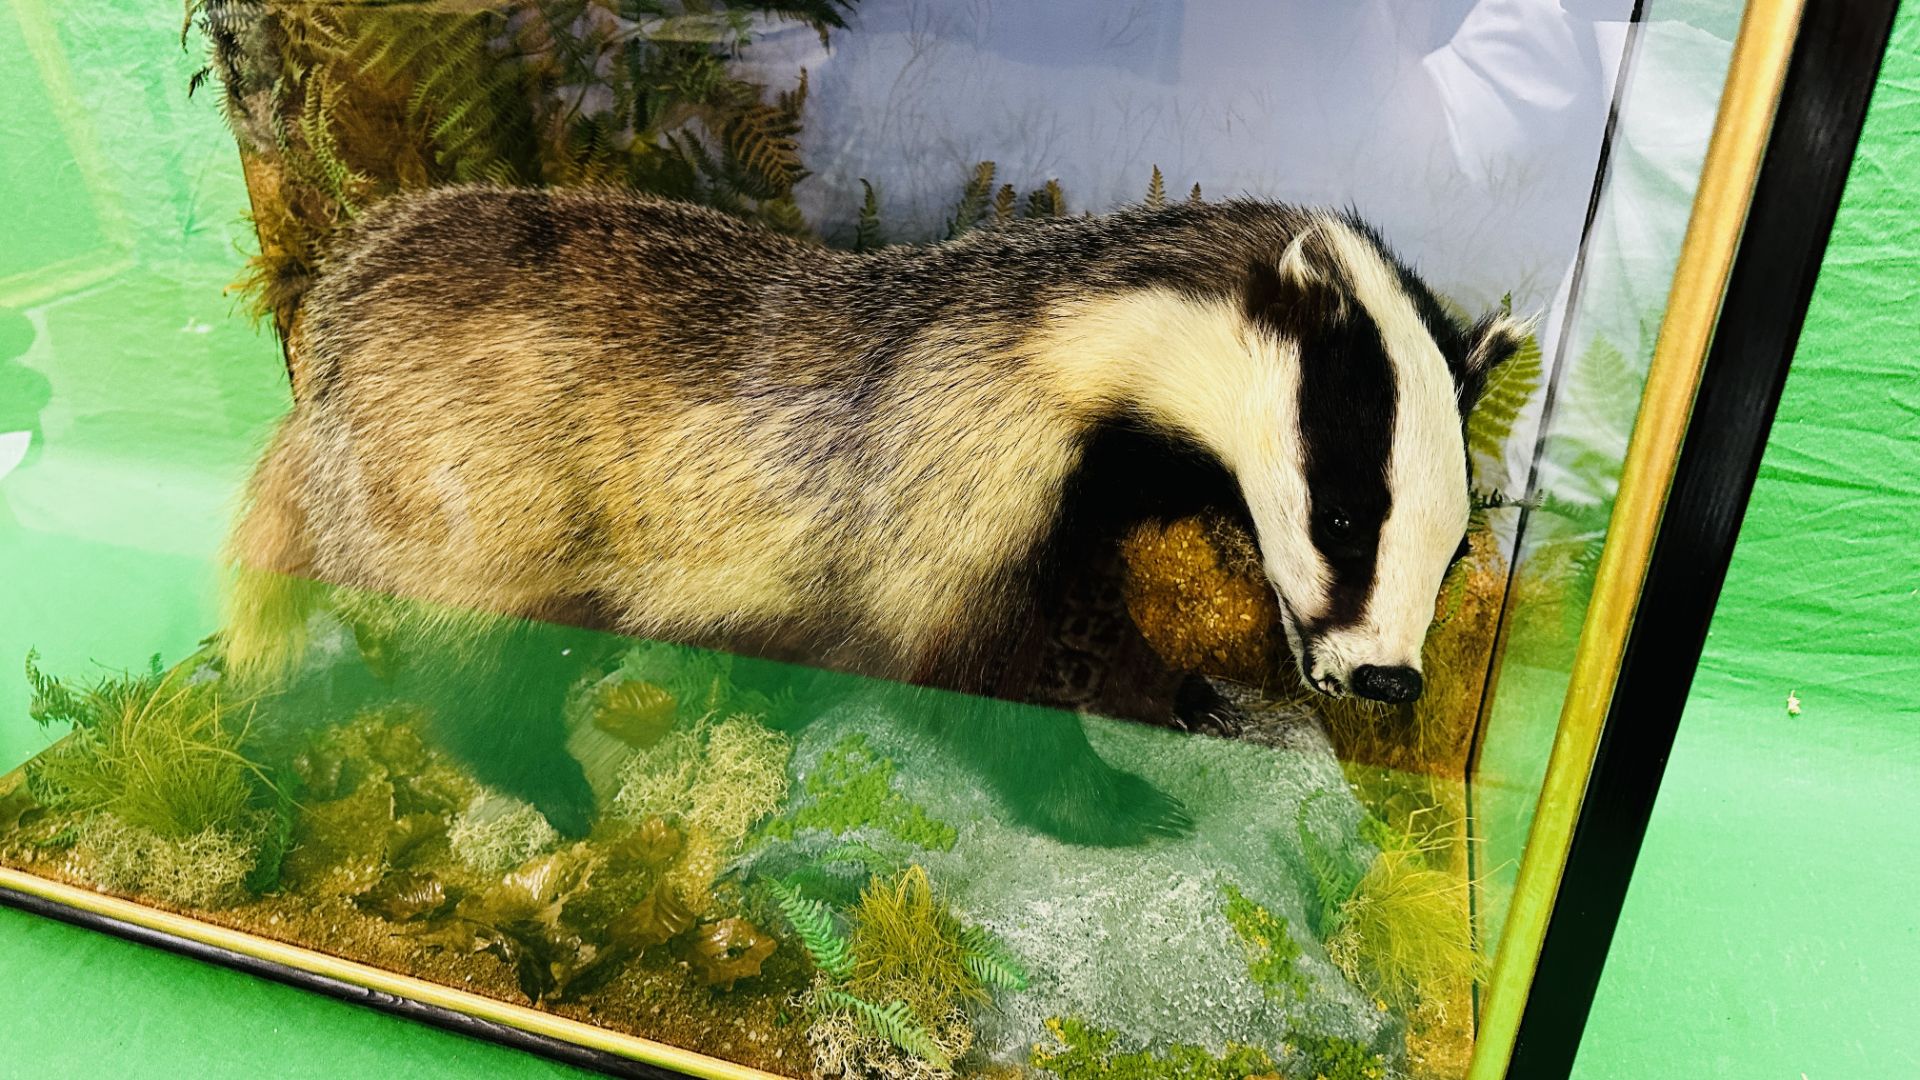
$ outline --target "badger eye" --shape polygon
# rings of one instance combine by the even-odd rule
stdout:
[[[1323,520],[1326,530],[1337,538],[1344,538],[1350,536],[1353,530],[1352,520],[1342,512],[1334,511],[1324,515]]]

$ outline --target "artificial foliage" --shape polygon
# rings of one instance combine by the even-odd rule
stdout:
[[[30,652],[25,669],[34,693],[29,712],[40,724],[72,723],[71,737],[34,760],[27,776],[39,799],[48,806],[72,812],[111,814],[127,825],[170,839],[181,839],[212,829],[256,825],[256,795],[273,788],[264,770],[241,753],[250,707],[223,695],[215,681],[194,681],[190,664],[163,671],[156,660],[147,674],[111,676],[77,690],[41,672]]]
[[[874,752],[863,733],[850,733],[832,747],[805,777],[802,786],[803,801],[790,812],[767,823],[761,831],[770,839],[790,839],[803,830],[819,829],[839,836],[871,828],[918,847],[943,851],[952,849],[958,834],[952,826],[930,817],[923,808],[909,800],[894,786],[895,762]]]
[[[1222,913],[1246,952],[1249,977],[1270,996],[1281,999],[1302,1000],[1311,993],[1311,982],[1297,965],[1302,952],[1290,933],[1288,921],[1245,896],[1237,886],[1229,884],[1223,888],[1224,899]]]
[[[1276,1054],[1258,1047],[1230,1044],[1217,1053],[1200,1046],[1176,1043],[1156,1052],[1151,1049],[1123,1050],[1121,1032],[1101,1028],[1080,1017],[1050,1018],[1045,1024],[1054,1043],[1035,1045],[1028,1061],[1034,1068],[1062,1080],[1278,1080],[1283,1077],[1305,1080],[1385,1080],[1387,1066],[1381,1056],[1354,1042],[1339,1037],[1297,1032],[1289,1035],[1283,1053]]]
[[[1477,471],[1484,474],[1498,470],[1521,414],[1538,393],[1543,378],[1543,354],[1536,334],[1529,334],[1511,357],[1491,374],[1466,426],[1466,440]]]
[[[843,980],[852,975],[854,962],[849,943],[836,925],[834,913],[823,901],[805,896],[795,887],[777,879],[767,883],[776,900],[779,908],[817,967],[824,973],[837,980]]]
[[[848,908],[841,913],[791,880],[769,879],[767,892],[822,977],[809,999],[826,1057],[838,1065],[864,1070],[883,1068],[838,1034],[836,1019],[851,1020],[853,1032],[876,1038],[934,1070],[950,1070],[953,1054],[971,1044],[970,1011],[990,1003],[995,993],[1025,990],[1029,976],[1020,964],[986,929],[959,921],[938,896],[924,867],[911,865],[890,876],[875,875]]]
[[[216,77],[225,91],[227,116],[246,153],[261,249],[244,283],[259,314],[270,316],[283,335],[293,330],[298,301],[334,231],[388,195],[469,181],[514,185],[614,185],[709,205],[797,235],[814,235],[793,201],[793,187],[808,175],[797,144],[808,91],[804,71],[790,86],[770,87],[742,73],[737,56],[759,29],[773,23],[799,21],[823,36],[841,28],[855,0],[510,0],[483,5],[451,0],[399,4],[367,0],[314,4],[291,0],[188,0],[185,21],[209,42],[209,67],[192,80],[195,90]]]

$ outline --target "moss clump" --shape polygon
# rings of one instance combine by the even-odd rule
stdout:
[[[1294,1056],[1290,1063],[1289,1073],[1303,1080],[1384,1080],[1387,1071],[1384,1059],[1354,1041],[1336,1036],[1295,1033],[1288,1036],[1287,1043]]]
[[[1310,981],[1297,965],[1302,951],[1290,935],[1288,919],[1274,915],[1265,908],[1246,897],[1236,886],[1229,884],[1224,889],[1223,914],[1245,949],[1249,976],[1268,996],[1277,999],[1303,999],[1311,990]]]
[[[248,895],[247,881],[259,865],[261,843],[270,815],[255,815],[255,820],[208,827],[186,836],[166,836],[126,822],[110,812],[90,816],[80,827],[74,845],[74,856],[92,882],[110,892],[145,894],[173,905],[211,910],[240,902]]]
[[[1271,680],[1282,644],[1278,642],[1279,610],[1251,537],[1243,527],[1218,514],[1141,525],[1123,540],[1122,553],[1127,565],[1125,596],[1129,613],[1155,651],[1172,666],[1258,686]]]
[[[724,846],[743,839],[753,822],[776,809],[784,798],[788,784],[785,767],[791,753],[789,740],[750,717],[737,716],[716,722],[703,721],[671,733],[654,746],[636,755],[622,770],[613,809],[620,816],[641,821],[656,814],[703,830]]]
[[[1279,1075],[1279,1066],[1269,1052],[1256,1047],[1231,1044],[1218,1056],[1199,1046],[1176,1043],[1160,1054],[1145,1050],[1123,1052],[1117,1049],[1120,1032],[1096,1027],[1080,1018],[1047,1019],[1046,1025],[1056,1046],[1035,1045],[1028,1060],[1032,1066],[1063,1080],[1246,1080]]]
[[[257,831],[256,794],[272,790],[262,770],[239,751],[249,723],[247,714],[222,695],[217,681],[195,681],[189,665],[162,672],[156,656],[149,674],[108,679],[78,691],[40,673],[31,653],[25,668],[34,693],[30,714],[42,724],[72,723],[72,736],[35,760],[28,773],[35,795],[48,807],[83,814],[110,814],[124,825],[164,839],[181,840],[219,829],[237,834]]]
[[[1055,1042],[1054,1046],[1035,1045],[1029,1059],[1030,1064],[1063,1080],[1276,1080],[1283,1075],[1304,1080],[1385,1080],[1385,1059],[1350,1040],[1338,1037],[1294,1033],[1288,1036],[1284,1065],[1265,1049],[1232,1043],[1218,1056],[1199,1046],[1176,1043],[1159,1054],[1148,1050],[1118,1051],[1120,1032],[1099,1028],[1077,1017],[1047,1019],[1046,1025]]]
[[[806,777],[803,790],[808,800],[784,817],[769,822],[762,832],[773,839],[791,840],[800,830],[817,829],[841,836],[861,828],[878,828],[905,842],[930,850],[951,850],[958,836],[954,828],[929,816],[921,806],[913,803],[894,788],[895,762],[872,752],[863,733],[848,733],[823,755],[817,768]]]
[[[527,803],[496,794],[478,796],[452,823],[447,832],[453,854],[469,868],[480,871],[504,873],[553,848],[559,841],[559,836],[538,809]]]

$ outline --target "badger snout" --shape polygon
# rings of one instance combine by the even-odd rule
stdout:
[[[1420,672],[1409,666],[1389,666],[1361,665],[1354,670],[1351,681],[1352,690],[1358,696],[1371,700],[1394,704],[1403,704],[1417,700],[1423,692],[1423,679]]]

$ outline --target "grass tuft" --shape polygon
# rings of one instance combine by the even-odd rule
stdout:
[[[30,653],[26,669],[35,694],[32,714],[43,723],[72,722],[73,735],[33,761],[29,772],[36,791],[49,806],[73,812],[109,814],[127,826],[170,840],[182,840],[212,829],[236,829],[256,823],[252,806],[257,790],[272,788],[261,768],[239,752],[251,719],[251,706],[223,695],[217,681],[194,682],[189,664],[169,671],[109,679],[76,691],[38,672]]]

